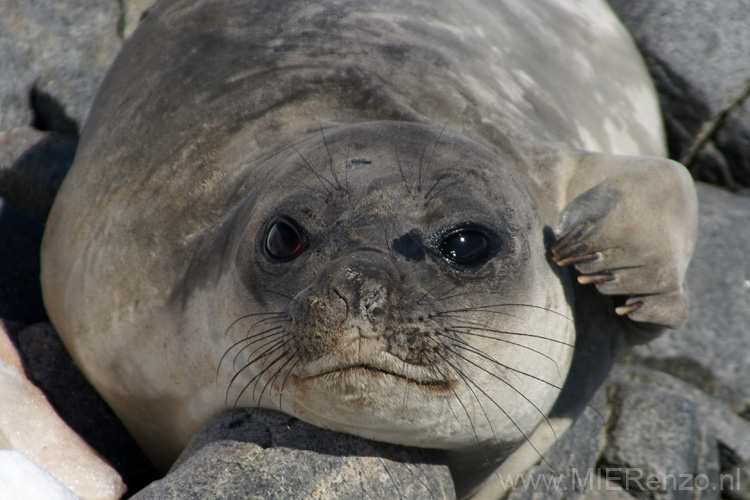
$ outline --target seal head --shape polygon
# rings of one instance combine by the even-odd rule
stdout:
[[[504,160],[466,139],[430,127],[382,121],[325,132],[269,161],[282,180],[272,180],[248,203],[234,262],[235,288],[218,293],[245,299],[223,314],[225,318],[239,318],[227,332],[232,345],[224,354],[221,373],[229,377],[228,403],[249,406],[259,404],[288,412],[314,424],[377,439],[423,447],[451,448],[521,441],[542,421],[558,394],[573,353],[574,329],[567,295],[546,250],[543,223],[524,184]],[[290,195],[284,187],[290,184],[306,187]]]

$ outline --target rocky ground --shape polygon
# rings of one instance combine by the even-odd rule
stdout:
[[[671,156],[687,165],[699,181],[700,220],[697,253],[687,275],[693,306],[686,326],[629,352],[618,364],[588,410],[511,496],[515,498],[697,499],[750,498],[750,191],[750,0],[610,0],[634,36],[650,68],[661,96]],[[0,433],[0,449],[28,448],[34,462],[60,466],[58,477],[82,498],[118,498],[126,484],[131,496],[159,477],[113,415],[75,368],[48,321],[41,301],[38,256],[46,215],[76,151],[77,137],[98,84],[118,50],[153,0],[6,0],[0,3],[0,338],[0,428],[15,419],[26,425],[30,435],[40,436],[34,419],[43,412],[48,426],[60,426],[62,456],[53,456],[48,447]],[[135,498],[240,498],[251,489],[269,498],[449,498],[452,494],[447,470],[435,453],[398,448],[318,430],[282,415],[234,413],[216,420],[205,429],[167,477],[147,487]],[[7,398],[10,387],[17,387],[32,410],[26,418]],[[84,470],[96,488],[83,489],[75,475]],[[17,462],[0,452],[0,468]]]

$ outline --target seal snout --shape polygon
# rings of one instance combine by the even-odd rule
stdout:
[[[359,319],[365,319],[373,325],[382,321],[388,308],[390,279],[387,272],[370,266],[353,265],[345,267],[335,274],[329,286],[331,292],[346,304],[347,315],[350,320]]]

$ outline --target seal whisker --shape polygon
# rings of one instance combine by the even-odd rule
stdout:
[[[268,341],[264,343],[259,345],[254,348],[248,353],[247,357],[252,357],[259,351],[267,346],[271,343],[277,341],[285,335],[285,331],[280,331],[260,338],[243,347],[235,356],[233,361],[232,368],[236,369],[237,360],[241,354],[253,344],[257,342]]]
[[[225,352],[220,359],[217,369],[217,376],[222,364],[224,359],[234,348],[243,343],[248,341],[253,338],[281,328],[281,325],[273,328],[248,337],[244,337],[231,345]],[[237,358],[234,358],[233,365]],[[240,353],[243,351],[241,349]],[[262,340],[263,338],[259,339]],[[254,343],[255,341],[251,342]]]
[[[282,293],[276,290],[265,288],[262,291],[272,294],[280,296],[287,299],[291,301],[295,299],[294,298],[288,295]]]
[[[399,158],[398,152],[396,152],[396,162],[403,182],[406,190],[407,194],[411,195],[412,194],[411,190],[411,186],[409,182],[406,178],[404,170]]]
[[[334,187],[333,183],[329,180],[317,172],[314,168],[302,154],[294,146],[290,146],[299,156],[303,161],[305,166],[311,171],[328,195],[331,196],[332,192],[326,184],[327,183],[332,187]]]
[[[254,329],[259,326],[266,323],[272,323],[270,324],[281,322],[286,322],[287,318],[286,314],[282,314],[282,315],[266,318],[259,320],[250,327],[247,331],[248,334]]]
[[[428,289],[416,303],[418,304],[422,304],[425,298],[432,294],[432,292],[444,284],[440,282],[429,289]],[[452,286],[447,290],[438,295],[432,297],[436,300],[440,300],[437,298],[452,292],[458,288],[457,286]]]
[[[438,354],[465,383],[467,388],[471,393],[479,406],[490,428],[490,432],[495,443],[498,444],[498,439],[486,409],[477,395],[472,386],[477,386],[463,371],[446,357],[441,354]],[[451,386],[451,390],[459,403],[465,411],[477,443],[479,452],[481,453],[486,464],[492,465],[492,458],[485,447],[481,446],[482,442],[478,435],[472,418],[466,407],[460,397]],[[515,425],[512,418],[505,412],[501,409],[506,416]],[[485,394],[495,406],[499,406],[496,402]],[[528,442],[528,438],[521,432],[521,433]],[[494,470],[492,474],[498,474]]]
[[[508,314],[506,313],[501,313],[497,311],[488,311],[489,308],[502,307],[524,307],[542,310],[561,317],[573,323],[573,319],[557,311],[546,307],[520,303],[500,303],[498,304],[494,304],[450,310],[442,311],[442,313],[468,312],[481,311],[498,314]]]
[[[253,359],[247,362],[243,367],[236,371],[229,384],[231,386],[235,380],[241,373],[244,370],[250,366],[264,357],[268,355],[270,350],[280,345],[283,345],[286,341],[282,338],[276,338],[258,347],[252,351],[248,358],[252,356],[260,350],[266,347],[271,343],[274,343],[268,349]],[[279,334],[273,335],[278,337]],[[234,365],[232,369],[236,369]]]
[[[493,439],[495,436],[495,432],[488,414],[481,401],[469,383],[469,377],[457,366],[448,359],[448,358],[438,351],[438,355],[460,378],[466,382],[466,386],[472,394],[483,414],[490,428]],[[460,396],[451,384],[450,388],[456,399],[461,406],[465,413],[472,430],[478,444],[482,444],[478,434],[471,415],[462,400]],[[443,347],[442,343],[434,339],[430,339],[435,343]],[[453,411],[452,406],[451,407],[451,411],[458,421],[458,418]],[[443,376],[442,371],[438,370]]]
[[[551,357],[538,350],[528,346],[515,342],[504,339],[478,334],[473,333],[475,332],[469,331],[446,329],[447,332],[462,334],[467,334],[471,336],[490,339],[496,341],[501,342],[519,347],[528,350],[537,354],[547,359],[552,362],[555,366],[558,372],[558,376],[562,377],[559,370],[559,366],[557,362]]]
[[[427,206],[434,197],[430,197],[430,195],[433,191],[440,183],[443,179],[447,177],[451,172],[451,170],[446,170],[441,174],[424,196],[423,206]]]
[[[482,325],[486,323],[477,321],[473,322],[468,320],[462,315],[465,314],[480,312],[489,312],[496,315],[506,316],[508,317],[517,319],[524,322],[525,324],[529,323],[528,319],[512,314],[499,311],[486,311],[481,309],[477,311],[477,310],[463,312],[459,313],[450,313],[444,314],[441,312],[436,313],[435,316],[440,317],[460,320],[468,323],[469,324]]]
[[[283,412],[283,405],[282,401],[283,391],[287,381],[289,377],[293,371],[295,367],[302,359],[297,357],[293,365],[288,369],[286,374],[278,390],[279,392],[279,411]],[[292,358],[296,356],[299,351],[300,350],[296,350],[291,356]]]
[[[286,319],[286,314],[283,315],[275,316],[261,319],[252,324],[246,331],[246,335],[250,335],[250,334],[254,329],[263,324],[268,323],[272,324],[277,323],[283,323]]]
[[[300,185],[312,193],[312,194],[323,202],[326,202],[328,199],[327,195],[321,192],[315,188],[301,181],[296,181],[296,183]]]
[[[318,119],[320,132],[322,137],[325,149],[329,159],[329,166],[330,170],[335,182],[337,189],[341,190],[343,189],[341,185],[337,174],[335,170],[333,158],[331,154],[321,121]]]
[[[232,365],[233,369],[235,368],[237,360],[242,353],[253,345],[253,344],[267,340],[271,343],[275,337],[283,336],[285,333],[283,326],[277,326],[272,328],[245,338],[234,344],[237,345],[255,338],[256,339],[249,342],[236,353]],[[269,343],[267,342],[266,344],[262,344],[249,353],[248,356],[252,356],[256,352]]]
[[[497,360],[491,359],[484,353],[477,350],[469,344],[459,339],[453,339],[453,340],[462,342],[477,354],[507,369],[520,373],[556,389],[562,393],[570,396],[579,401],[584,401],[584,399],[574,392],[566,389],[562,386],[559,386],[541,378],[531,374],[500,363]],[[587,406],[593,410],[600,418],[603,418],[599,410],[587,402]],[[556,362],[555,363],[559,377],[562,378],[562,374],[560,372]],[[484,337],[488,339],[493,337]],[[470,334],[470,332],[465,332]]]
[[[537,454],[543,462],[549,466],[553,471],[554,469],[531,441],[527,435],[501,405],[500,405],[485,391],[470,378],[466,380],[473,385],[491,402],[501,411],[516,429],[521,434],[525,440]],[[555,435],[555,439],[557,439],[554,429],[546,416],[540,410],[519,391],[506,382],[500,377],[478,365],[467,358],[455,352],[448,350],[455,355],[501,381],[513,389],[522,397],[528,401],[543,417],[547,424]]]
[[[448,295],[459,287],[454,287],[435,297],[435,300],[440,301],[449,300],[455,298],[467,296],[475,294],[479,294],[486,293],[486,290],[477,289],[473,290],[466,290],[462,292]]]
[[[263,395],[268,387],[278,375],[282,372],[284,367],[294,358],[290,355],[287,359],[276,371],[267,381],[258,397],[258,409]],[[272,366],[278,361],[287,355],[291,350],[290,348],[278,357],[274,361],[260,372],[263,373]],[[256,387],[261,378],[260,376],[255,383]],[[255,392],[255,388],[253,388],[253,395]],[[295,349],[295,353],[297,352]]]
[[[492,357],[478,350],[466,342],[459,339],[455,339],[453,340],[462,344],[461,346],[455,346],[473,353],[503,368],[511,371],[517,374],[523,375],[543,383],[560,391],[562,391],[562,387],[552,383],[537,376],[516,368],[504,364]],[[558,369],[558,376],[562,377],[559,371],[559,366]]]
[[[423,164],[425,153],[430,144],[426,143],[421,153],[419,161],[418,170],[418,182],[417,191],[420,192],[422,191],[423,182],[425,178],[423,175]],[[436,138],[432,145],[431,158],[434,153],[435,149],[441,138],[449,121],[446,121]],[[426,170],[424,171],[425,175],[426,175]]]
[[[225,397],[225,406],[228,401],[229,392],[236,379],[247,369],[254,365],[259,360],[270,355],[283,347],[287,343],[283,340],[279,340],[265,351],[255,358],[247,363],[240,369],[235,374],[230,381]],[[261,369],[245,386],[237,397],[234,404],[235,407],[249,385],[268,368],[266,366]]]
[[[241,321],[252,317],[261,316],[279,316],[283,317],[287,314],[283,312],[260,312],[258,313],[254,313],[248,314],[241,316],[230,324],[226,330],[224,334],[225,338],[231,328]]]
[[[252,399],[256,399],[255,394],[258,384],[261,381],[262,377],[270,367],[288,354],[289,349],[278,356],[269,364],[257,373],[242,389],[235,400],[233,408],[234,407],[235,409],[239,401],[248,388],[253,387],[251,394]],[[262,390],[256,401],[256,410],[260,410],[261,408],[260,404],[263,393]],[[274,352],[279,349],[274,349]]]
[[[569,347],[574,348],[576,344],[572,344],[540,335],[520,332],[515,332],[495,329],[469,326],[464,327],[459,325],[457,325],[452,328],[469,329],[483,331],[501,334],[512,335],[516,336],[534,338],[563,345]],[[487,338],[498,340],[497,338],[488,336]],[[479,333],[474,335],[479,336]]]
[[[519,390],[503,378],[478,364],[470,360],[466,357],[454,351],[451,352],[460,357],[469,363],[500,381],[509,387],[531,405],[543,418],[552,432],[557,441],[557,435],[551,423],[543,411],[532,401]],[[463,345],[454,343],[453,346],[481,357],[500,367],[509,370],[517,375],[521,374],[538,381],[542,382],[559,390],[561,389],[553,384],[521,370],[510,367],[501,363],[495,359],[473,348]]]

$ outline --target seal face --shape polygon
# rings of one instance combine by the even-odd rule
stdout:
[[[446,448],[523,439],[548,412],[562,385],[573,352],[574,326],[564,288],[547,260],[541,218],[521,180],[505,161],[474,143],[433,128],[401,123],[385,122],[345,127],[316,137],[271,161],[287,182],[307,187],[288,196],[276,187],[263,192],[253,207],[236,257],[237,273],[247,295],[264,300],[252,306],[226,333],[233,345],[225,352],[223,366],[234,369],[227,396],[229,404],[252,405],[260,401],[318,425],[408,445]],[[515,283],[540,283],[520,290]]]
[[[602,1],[514,0],[501,1],[337,0],[254,2],[228,0],[163,0],[152,10],[125,46],[101,86],[83,131],[76,157],[48,218],[42,249],[42,285],[47,311],[77,363],[158,466],[166,470],[196,431],[228,406],[275,408],[320,426],[385,441],[448,449],[459,495],[470,493],[513,452],[512,464],[532,464],[586,403],[626,341],[645,341],[663,326],[679,327],[688,311],[683,279],[696,236],[695,192],[685,168],[670,161],[638,156],[663,152],[656,99],[646,71],[625,32]]]

